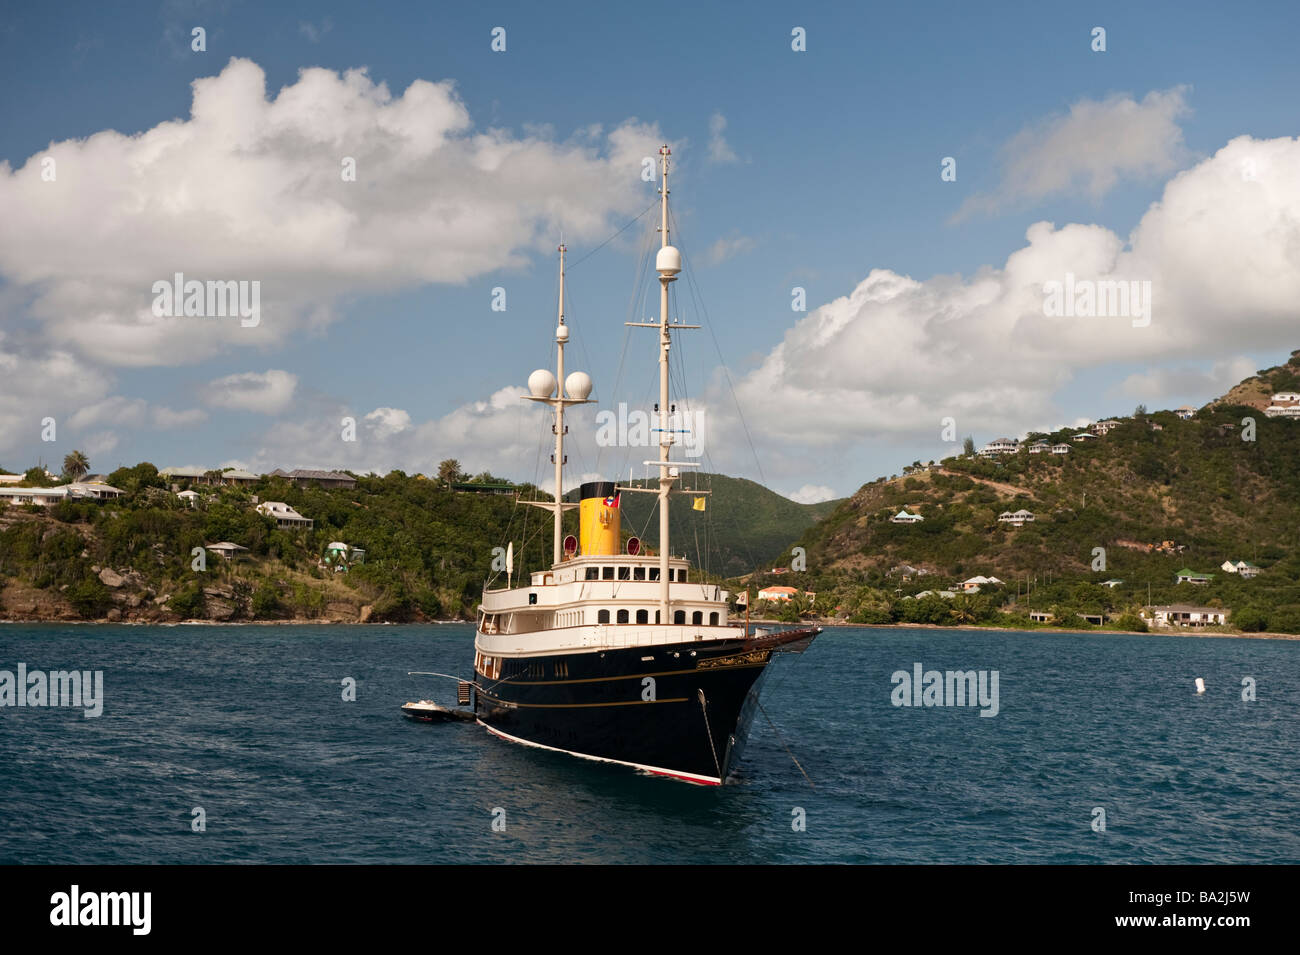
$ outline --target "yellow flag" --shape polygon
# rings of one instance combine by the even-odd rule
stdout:
[[[706,498],[702,496],[694,498],[693,509],[697,511],[706,511]]]

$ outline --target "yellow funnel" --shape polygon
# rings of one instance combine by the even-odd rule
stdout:
[[[621,527],[621,515],[618,496],[614,482],[590,482],[582,485],[580,491],[580,555],[613,555],[620,553]]]

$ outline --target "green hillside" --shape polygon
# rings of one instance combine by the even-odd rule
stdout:
[[[1110,609],[1153,603],[1191,602],[1232,607],[1237,625],[1258,630],[1258,614],[1271,629],[1300,629],[1300,419],[1266,418],[1260,410],[1272,392],[1300,390],[1300,355],[1298,351],[1285,366],[1265,370],[1184,421],[1172,412],[1136,412],[1104,436],[1076,443],[1077,428],[1029,437],[1018,452],[987,459],[964,455],[944,460],[935,470],[865,485],[801,537],[810,568],[801,585],[832,594],[852,611],[856,587],[875,587],[881,594],[869,595],[878,609],[898,596],[975,575],[996,576],[1007,583],[993,604],[1034,586],[1036,595],[1015,605],[1020,611],[1051,604]],[[1257,579],[1246,580],[1218,569],[1225,560],[1245,560],[1263,568]],[[1175,584],[1175,573],[1184,568],[1218,575],[1207,585]],[[1038,438],[1070,445],[1069,454],[1029,453],[1027,446]],[[999,514],[1024,508],[1036,519],[1018,528],[999,521]],[[904,564],[931,572],[905,583],[889,569]],[[920,524],[897,524],[888,519],[902,508],[925,517]],[[1114,578],[1125,582],[1111,590],[1096,585]],[[1172,540],[1165,553],[1152,548]]]
[[[739,576],[783,561],[787,564],[790,544],[808,528],[831,513],[840,502],[832,501],[815,504],[798,504],[753,481],[719,474],[687,474],[681,481],[686,488],[710,491],[703,512],[694,509],[691,495],[674,495],[670,516],[670,530],[673,553],[686,553],[701,570],[724,576]],[[621,499],[623,536],[636,536],[651,547],[658,547],[657,496],[649,493],[625,492]],[[638,480],[634,486],[658,489],[658,479]],[[569,493],[569,499],[576,500],[576,492]]]

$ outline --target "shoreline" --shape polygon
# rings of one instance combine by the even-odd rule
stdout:
[[[948,625],[921,623],[858,624],[841,621],[809,620],[797,622],[751,619],[750,626],[775,627],[809,624],[823,628],[893,630],[951,630],[981,632],[1088,634],[1123,636],[1158,636],[1203,637],[1300,641],[1300,634],[1209,630],[1197,628],[1158,628],[1144,632],[1095,628],[1088,630],[1053,627],[1026,628],[961,624]],[[0,619],[0,626],[29,624],[83,626],[148,626],[171,627],[208,626],[218,627],[331,626],[359,627],[473,625],[474,621],[453,618],[421,621],[347,621],[324,618],[310,619],[300,618],[281,620],[239,620],[190,619],[177,621],[100,620],[25,619]]]

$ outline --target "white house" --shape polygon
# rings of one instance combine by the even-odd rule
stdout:
[[[1248,562],[1242,561],[1233,561],[1229,559],[1221,564],[1221,569],[1228,573],[1238,574],[1240,577],[1248,579],[1257,576],[1260,571],[1259,567]]]
[[[1273,404],[1300,404],[1300,393],[1286,392],[1282,392],[1273,395],[1271,399]]]
[[[1272,404],[1265,408],[1264,414],[1268,417],[1293,417],[1300,418],[1300,405],[1284,405]]]
[[[906,523],[916,523],[924,520],[923,516],[916,514],[909,514],[905,509],[890,518],[890,522],[899,524]]]
[[[200,497],[199,493],[192,490],[186,490],[178,493],[177,497],[187,504],[191,508],[195,507]]]
[[[1028,452],[1031,454],[1043,453],[1045,451],[1049,451],[1051,446],[1046,440],[1040,440],[1035,442],[1028,447]]]
[[[1060,444],[1053,445],[1051,449],[1051,453],[1059,455],[1069,454],[1071,450],[1070,445],[1063,443],[1058,443]]]
[[[956,585],[963,593],[975,593],[979,592],[982,586],[995,585],[1000,585],[1004,582],[995,577],[989,577],[977,575],[962,582]]]
[[[73,482],[68,484],[47,488],[0,486],[0,500],[13,504],[33,504],[39,506],[49,506],[63,500],[74,499],[106,500],[123,496],[125,492],[110,485],[98,482]]]
[[[1214,575],[1197,572],[1185,568],[1176,573],[1176,582],[1179,584],[1186,583],[1199,584],[1203,585],[1208,583],[1212,580]]]
[[[68,494],[66,486],[47,488],[29,488],[0,486],[0,500],[14,505],[31,504],[38,506],[49,506],[67,498]]]
[[[125,492],[103,482],[72,482],[66,485],[69,497],[102,500],[112,499],[124,496]]]
[[[1031,512],[1025,509],[1021,509],[1015,512],[1004,512],[1000,514],[998,519],[1000,522],[1009,523],[1018,527],[1027,522],[1033,522],[1036,516]]]
[[[774,586],[758,590],[757,600],[761,601],[788,602],[799,592],[797,588],[785,586]],[[810,598],[814,598],[816,593],[804,592]]]
[[[282,502],[268,501],[257,505],[256,510],[260,513],[273,518],[280,529],[289,529],[298,528],[311,529],[314,525],[314,521],[303,516],[290,506]]]
[[[230,542],[223,541],[215,544],[209,544],[205,545],[205,549],[217,554],[227,560],[239,559],[247,556],[249,548]]]
[[[1125,582],[1121,579],[1110,579],[1101,583],[1101,586],[1113,589]]]
[[[170,481],[188,480],[193,483],[220,485],[252,485],[261,479],[256,475],[241,469],[232,469],[223,471],[219,469],[207,470],[200,468],[178,467],[169,467],[161,470],[159,474]]]
[[[1178,604],[1178,605],[1144,607],[1142,615],[1152,620],[1155,625],[1167,627],[1203,627],[1211,625],[1225,625],[1229,611],[1221,609]]]
[[[956,596],[955,592],[951,590],[939,590],[941,591],[926,590],[914,595],[907,595],[901,599],[921,599],[932,595],[936,595],[942,598],[950,599]]]
[[[1113,419],[1102,420],[1091,425],[1091,431],[1099,435],[1104,436],[1122,423],[1119,420]]]
[[[1076,434],[1072,439],[1077,443],[1082,443],[1089,440],[1096,440],[1098,436],[1090,431],[1086,431]]]
[[[1183,406],[1173,411],[1180,418],[1186,420],[1191,419],[1196,413],[1196,409],[1189,406]]]
[[[332,566],[335,571],[346,571],[349,563],[353,565],[364,564],[365,550],[358,547],[352,547],[341,541],[333,541],[328,544],[322,558],[322,566]],[[350,560],[346,559],[350,556]]]
[[[993,441],[988,444],[978,452],[979,456],[984,457],[991,457],[1002,454],[1017,453],[1020,444],[1015,439],[1007,438],[1000,438]]]

